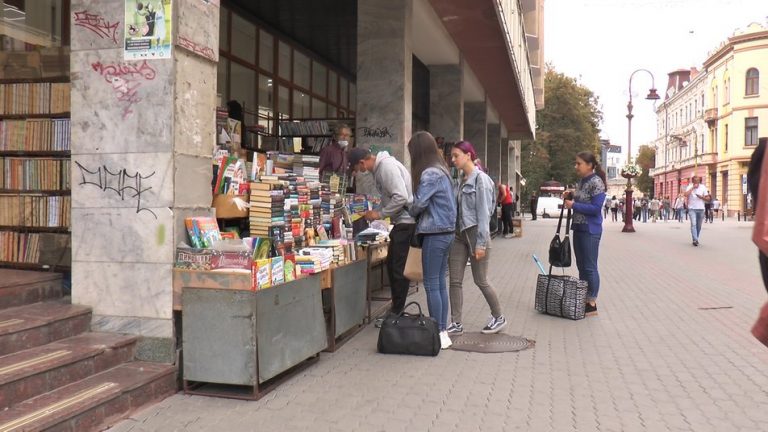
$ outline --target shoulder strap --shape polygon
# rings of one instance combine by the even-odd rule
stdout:
[[[569,237],[569,230],[571,223],[572,210],[568,208],[567,213],[567,218],[565,230],[565,237]],[[561,216],[561,221],[562,219],[562,214]]]
[[[559,216],[556,234],[560,234],[564,213],[565,208],[564,205],[561,208],[560,216]],[[568,221],[570,221],[570,210],[568,213]],[[566,225],[566,227],[566,233],[568,229]]]

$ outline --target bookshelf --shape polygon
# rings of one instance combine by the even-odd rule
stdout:
[[[279,144],[279,150],[287,153],[319,154],[322,149],[331,143],[336,129],[339,124],[346,124],[354,133],[354,119],[333,119],[312,118],[308,119],[303,119],[283,120],[278,122]]]
[[[71,264],[70,237],[71,208],[70,85],[66,78],[56,78],[48,80],[0,80],[0,267],[31,269],[69,270]]]

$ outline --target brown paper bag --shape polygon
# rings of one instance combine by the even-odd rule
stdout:
[[[413,282],[419,282],[423,281],[422,251],[422,249],[417,247],[411,246],[409,250],[404,271],[404,276],[409,280]]]

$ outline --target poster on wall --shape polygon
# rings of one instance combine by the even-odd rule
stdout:
[[[172,0],[125,0],[125,19],[124,60],[171,59],[171,44]]]

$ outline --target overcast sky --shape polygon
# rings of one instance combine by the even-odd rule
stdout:
[[[663,98],[667,82],[667,73],[676,69],[697,66],[700,70],[707,55],[738,28],[744,28],[752,22],[758,22],[765,26],[768,15],[768,0],[545,0],[545,30],[544,41],[545,57],[557,70],[575,78],[599,96],[604,118],[601,135],[627,150],[627,120],[628,84],[631,73],[638,68],[645,68],[653,73],[658,94]],[[654,102],[643,99],[651,86],[651,78],[647,73],[637,72],[632,81],[633,105],[632,151],[635,155],[638,147],[653,140],[656,135]]]

